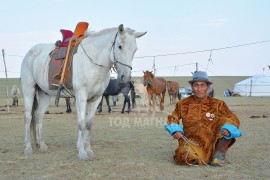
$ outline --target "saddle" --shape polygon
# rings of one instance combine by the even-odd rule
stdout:
[[[49,63],[49,71],[48,75],[49,87],[50,90],[59,90],[59,86],[61,85],[68,89],[72,89],[72,66],[73,56],[77,51],[78,46],[84,37],[85,32],[88,27],[88,23],[84,22],[79,22],[76,27],[74,34],[72,31],[63,29],[59,30],[61,31],[63,37],[61,42],[61,40],[56,41],[54,50],[52,50],[49,54],[49,55],[51,59]]]

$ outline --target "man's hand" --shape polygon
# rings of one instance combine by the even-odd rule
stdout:
[[[221,134],[224,136],[225,136],[229,137],[230,135],[229,131],[227,129],[223,129]]]
[[[183,136],[181,132],[175,132],[173,135],[174,139],[179,139],[183,137],[181,136]]]

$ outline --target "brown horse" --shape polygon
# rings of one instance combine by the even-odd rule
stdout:
[[[161,113],[164,109],[164,101],[166,90],[166,82],[164,78],[156,78],[152,72],[148,71],[142,73],[144,73],[144,86],[146,86],[147,92],[148,93],[149,109],[150,110],[153,104],[153,109],[155,112],[156,99],[156,95],[160,95],[161,93],[162,97],[160,99],[160,107]]]
[[[179,83],[177,82],[172,81],[168,81],[166,82],[168,90],[168,94],[170,98],[170,104],[175,104],[176,97],[179,97]]]

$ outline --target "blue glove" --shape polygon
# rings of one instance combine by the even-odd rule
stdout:
[[[230,135],[229,137],[227,136],[222,136],[226,139],[230,139],[237,138],[242,136],[242,132],[234,125],[230,124],[224,124],[221,129],[220,131],[222,134],[223,129],[225,129],[229,131]]]
[[[180,125],[173,123],[169,125],[167,124],[165,124],[164,127],[170,134],[171,136],[176,132],[181,132],[183,135],[184,133],[183,129]]]

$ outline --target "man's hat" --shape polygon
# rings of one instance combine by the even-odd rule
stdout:
[[[194,71],[196,72],[192,73],[193,75],[192,79],[193,80],[187,81],[191,84],[195,82],[202,81],[200,82],[205,82],[209,84],[212,84],[212,82],[209,78],[208,80],[208,76],[206,72],[202,71]]]

